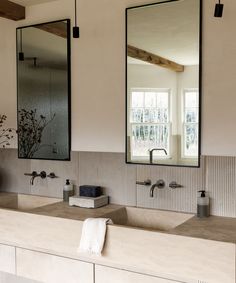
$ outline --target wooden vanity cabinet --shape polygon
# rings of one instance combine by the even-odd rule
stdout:
[[[72,283],[94,283],[94,271],[93,264],[71,259],[48,254],[33,251],[17,248],[16,251],[17,275],[20,276],[38,281],[46,283],[63,283],[67,282]]]
[[[15,274],[16,267],[15,264],[15,247],[4,245],[1,244],[0,247],[0,271],[5,272],[12,274]]]
[[[95,283],[147,283],[179,283],[176,281],[172,281],[165,279],[160,278],[146,275],[117,269],[103,266],[95,265]]]

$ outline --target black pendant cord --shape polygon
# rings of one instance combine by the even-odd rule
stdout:
[[[77,25],[77,0],[75,0],[75,26],[73,28],[73,38],[79,38],[80,36],[80,31],[78,26]]]
[[[75,27],[77,27],[77,0],[75,0]],[[219,2],[220,2],[220,1],[219,0]]]

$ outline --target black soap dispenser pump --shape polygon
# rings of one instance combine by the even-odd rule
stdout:
[[[69,179],[67,179],[63,189],[63,198],[64,202],[69,202],[69,198],[74,195],[74,191],[73,184],[71,184]]]
[[[197,216],[200,218],[209,217],[210,213],[210,200],[208,196],[206,196],[206,192],[205,190],[201,190],[197,192],[201,194],[200,195],[197,199]]]

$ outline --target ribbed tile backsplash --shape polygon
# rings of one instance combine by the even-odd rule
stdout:
[[[18,160],[16,150],[8,149],[1,149],[0,154],[0,190],[58,197],[62,197],[63,184],[66,178],[70,178],[77,187],[83,184],[101,185],[109,196],[112,203],[134,206],[163,209],[195,213],[196,209],[197,191],[204,188],[209,192],[211,199],[211,214],[221,216],[236,217],[236,157],[216,157],[210,156],[202,157],[201,162],[201,168],[192,168],[170,167],[155,166],[129,165],[125,164],[125,155],[121,153],[73,152],[71,162]],[[37,179],[34,186],[30,186],[29,181],[29,177],[24,176],[24,173],[33,170],[39,171],[43,170],[55,172],[60,178],[53,180],[44,179],[46,180]],[[137,181],[141,181],[150,178],[153,183],[162,178],[166,183],[165,189],[155,189],[154,194],[154,199],[149,197],[150,187],[135,185]],[[183,186],[182,188],[173,189],[169,188],[169,182],[175,181]]]
[[[236,175],[235,177],[236,171],[236,157],[206,157],[206,188],[209,192],[211,197],[211,213],[214,215],[219,215],[223,216],[236,217]]]
[[[142,207],[164,209],[179,211],[190,212],[196,212],[196,203],[197,191],[204,189],[204,182],[205,178],[204,169],[205,167],[204,162],[204,158],[202,158],[201,163],[201,168],[191,168],[171,167],[149,166],[137,166],[137,179],[140,180],[150,179],[154,184],[158,179],[162,179],[165,181],[166,185],[164,189],[155,189],[153,198],[149,198],[150,189],[151,188],[137,185],[137,206]],[[174,189],[169,188],[169,183],[175,181],[183,187]]]

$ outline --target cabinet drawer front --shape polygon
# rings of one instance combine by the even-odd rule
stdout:
[[[21,277],[11,274],[3,272],[0,272],[0,282],[3,283],[39,283],[41,282],[37,281],[31,279],[28,279]]]
[[[131,272],[107,267],[96,265],[95,268],[95,283],[147,283],[175,283],[175,281],[171,281],[166,279],[163,279],[146,275],[139,274]]]
[[[8,246],[4,245],[0,245],[0,271],[6,272],[11,274],[15,274],[15,247]]]
[[[75,260],[70,259],[47,254],[36,252],[17,248],[16,253],[17,271],[17,275],[35,280],[46,283],[63,283],[67,282],[74,283],[93,283],[93,264],[91,264]]]

